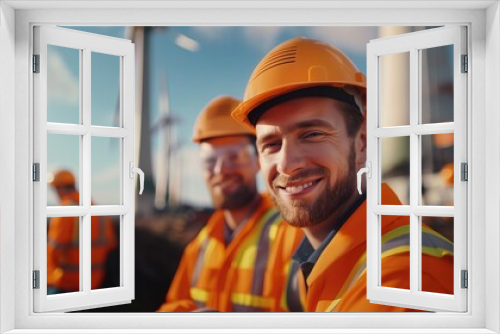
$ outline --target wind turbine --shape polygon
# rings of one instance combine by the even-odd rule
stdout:
[[[171,200],[177,190],[173,188],[172,178],[175,165],[172,158],[175,148],[173,142],[176,138],[174,133],[175,129],[174,125],[177,120],[171,114],[165,74],[160,76],[159,120],[151,128],[151,133],[159,132],[159,146],[156,154],[157,156],[156,160],[155,199],[154,203],[156,209],[160,210],[165,208],[167,204],[173,204]]]
[[[160,131],[160,139],[156,162],[156,167],[155,208],[159,210],[163,209],[168,205],[172,206],[179,204],[182,181],[182,171],[179,165],[178,159],[173,159],[174,155],[177,155],[179,146],[178,145],[177,138],[174,125],[178,120],[171,115],[170,104],[166,75],[162,75],[160,78],[159,121],[152,127],[152,131]],[[177,46],[185,50],[192,52],[196,52],[200,49],[198,42],[182,34],[177,34],[174,39]]]
[[[173,166],[171,159],[172,145],[172,119],[170,115],[170,106],[166,82],[162,90],[160,100],[160,121],[151,128],[151,102],[149,97],[151,82],[151,71],[149,58],[151,34],[154,31],[170,32],[169,27],[144,27],[138,26],[127,28],[126,37],[135,43],[136,69],[136,91],[135,130],[135,159],[145,174],[145,187],[143,195],[136,198],[136,211],[141,214],[146,214],[153,210],[153,205],[158,209],[164,209],[168,194],[173,192],[167,192],[168,187],[173,187],[174,183],[170,182],[172,175],[170,166]],[[156,174],[156,180],[153,179],[151,140],[151,132],[157,126],[161,132],[160,146]],[[182,34],[175,34],[174,43],[179,47],[191,52],[196,52],[199,48],[198,42]]]

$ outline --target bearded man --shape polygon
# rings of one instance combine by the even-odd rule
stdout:
[[[293,228],[301,228],[306,236],[293,257],[300,268],[306,292],[306,311],[371,312],[414,311],[401,307],[373,304],[366,298],[366,197],[357,193],[356,173],[366,163],[366,79],[347,56],[338,49],[320,41],[304,38],[296,38],[281,44],[267,54],[255,69],[248,83],[243,101],[232,114],[234,118],[256,132],[258,153],[265,183],[272,198],[287,223]],[[381,216],[382,247],[382,286],[409,290],[409,217]],[[422,291],[453,294],[453,243],[424,225],[422,231]],[[402,205],[388,184],[383,184],[381,190],[382,204],[387,205]]]
[[[211,195],[213,205],[216,210],[206,225],[192,242],[186,247],[179,267],[167,294],[166,301],[160,308],[158,312],[187,311],[254,312],[303,311],[297,284],[290,277],[295,277],[291,264],[291,257],[302,237],[302,232],[289,231],[271,200],[266,194],[259,194],[257,187],[257,174],[260,170],[253,132],[232,119],[231,113],[240,101],[228,96],[221,96],[211,101],[200,114],[194,128],[193,141],[199,144],[201,160],[205,181]]]

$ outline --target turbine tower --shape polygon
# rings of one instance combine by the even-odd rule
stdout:
[[[141,214],[148,214],[155,209],[164,209],[167,204],[172,205],[179,204],[181,180],[172,181],[172,177],[179,178],[180,170],[173,160],[172,155],[177,144],[172,125],[174,121],[171,115],[166,75],[162,77],[160,100],[160,118],[157,124],[151,127],[151,86],[150,47],[151,35],[153,31],[169,32],[169,27],[129,27],[125,36],[135,44],[136,60],[136,99],[135,122],[135,160],[143,171],[145,175],[143,195],[136,197],[136,213]],[[178,47],[191,52],[196,52],[199,48],[198,42],[182,34],[176,34],[174,42]],[[151,135],[154,130],[160,130],[160,144],[156,167],[156,179],[153,178],[153,164],[151,144]]]

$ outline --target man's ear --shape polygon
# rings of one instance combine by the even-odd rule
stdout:
[[[365,167],[367,156],[367,146],[366,123],[366,119],[364,119],[355,137],[354,142],[355,149],[356,155],[356,161],[357,171],[361,168]]]

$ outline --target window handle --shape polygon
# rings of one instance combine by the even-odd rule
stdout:
[[[139,168],[134,167],[134,165],[132,161],[129,164],[129,176],[132,180],[134,178],[134,174],[136,173],[139,174],[140,189],[139,194],[142,195],[144,187],[144,172]]]
[[[359,194],[362,194],[361,185],[362,184],[361,179],[362,174],[366,173],[367,174],[367,178],[371,178],[371,162],[366,161],[366,167],[360,169],[357,173],[357,187]]]

